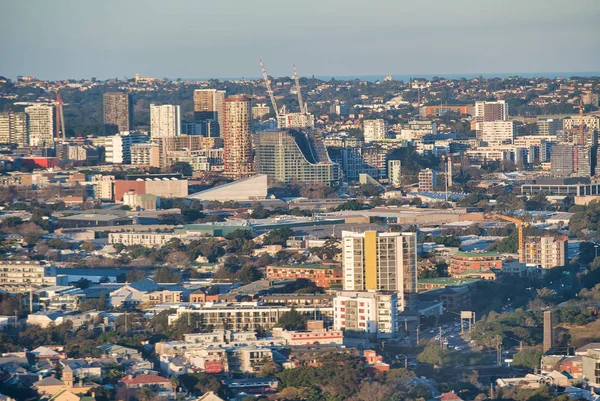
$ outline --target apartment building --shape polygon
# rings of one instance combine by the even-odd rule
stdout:
[[[111,175],[102,175],[98,174],[91,177],[91,184],[93,196],[94,198],[102,200],[111,201],[114,199],[114,189],[115,177]]]
[[[169,324],[173,324],[180,316],[185,316],[189,313],[198,315],[200,322],[199,324],[202,329],[210,326],[216,329],[227,329],[237,331],[248,330],[253,331],[259,328],[270,330],[278,322],[280,317],[283,313],[288,312],[293,308],[298,312],[311,318],[324,321],[326,325],[331,324],[333,320],[333,307],[328,306],[312,305],[294,306],[296,307],[273,305],[262,305],[255,302],[240,302],[236,303],[205,303],[200,308],[190,307],[184,307],[178,308],[176,313],[168,317]]]
[[[266,267],[266,277],[269,279],[306,279],[311,281],[319,287],[324,288],[337,287],[341,288],[343,280],[343,270],[336,264],[310,264],[306,265],[300,265],[278,266],[270,265]]]
[[[437,126],[435,122],[426,120],[415,120],[409,122],[403,126],[400,132],[400,138],[404,140],[411,141],[422,140],[424,136],[429,135],[437,135]]]
[[[562,120],[563,126],[563,130],[568,131],[566,130],[571,130],[580,126],[582,121],[585,128],[589,130],[600,130],[600,117],[588,115],[584,115],[582,120],[580,116],[571,116],[566,118]]]
[[[119,133],[105,138],[105,159],[106,163],[117,164],[131,164],[131,147],[136,144],[146,143],[148,140],[148,136],[137,132],[121,132]]]
[[[199,150],[222,148],[223,146],[223,138],[207,137],[196,135],[181,135],[174,137],[166,137],[158,138],[152,141],[159,145],[159,167],[164,168],[170,166],[173,161],[169,156],[171,152],[179,152],[184,151],[191,152]]]
[[[266,174],[272,181],[286,183],[296,182],[314,184],[336,185],[341,178],[339,165],[331,161],[324,145],[315,131],[309,130],[280,130],[278,131],[265,131],[257,134],[256,149],[256,170],[258,174]],[[227,148],[225,153],[227,157]],[[225,168],[227,169],[227,160]]]
[[[475,102],[475,118],[476,122],[485,122],[501,120],[508,120],[508,104],[503,100],[496,101],[479,101]]]
[[[126,246],[142,245],[146,247],[161,247],[165,245],[173,239],[178,239],[182,238],[182,234],[167,233],[137,232],[116,232],[114,233],[109,233],[108,238],[108,242],[111,244],[122,244]]]
[[[155,143],[140,143],[138,144],[132,145],[130,150],[131,156],[131,164],[136,165],[154,167],[159,167],[159,155],[160,157],[159,149],[159,145]]]
[[[277,116],[277,124],[278,128],[284,129],[295,128],[297,129],[302,128],[314,128],[314,116],[309,113],[285,113]]]
[[[536,123],[536,131],[537,135],[544,136],[556,136],[559,131],[563,129],[563,123],[561,119],[539,119]]]
[[[516,127],[515,122],[498,120],[496,121],[488,121],[479,123],[479,128],[477,131],[477,138],[487,145],[499,145],[513,143],[516,135]]]
[[[368,291],[338,291],[334,300],[334,321],[333,326],[334,330],[344,331],[345,335],[350,336],[364,336],[378,340],[396,337],[400,330],[398,317],[399,309],[398,293],[395,291],[381,291],[372,290]]]
[[[542,236],[544,237],[531,238],[526,241],[525,250],[526,264],[536,265],[546,269],[567,265],[568,247],[568,238],[564,236],[557,237],[549,236]]]
[[[194,106],[194,120],[199,123],[210,121],[214,122],[216,124],[203,124],[204,127],[209,127],[210,129],[201,134],[208,137],[223,135],[225,115],[225,104],[226,92],[221,90],[211,89],[196,89],[193,96]]]
[[[29,145],[29,120],[28,115],[24,112],[15,112],[11,110],[4,112],[0,112],[0,144],[15,144],[20,147],[24,147]]]
[[[401,160],[388,160],[388,180],[391,185],[395,188],[401,187],[402,183],[401,164]]]
[[[271,111],[270,107],[266,104],[262,103],[261,104],[257,104],[252,107],[252,115],[253,119],[258,120],[262,118],[264,116],[270,113]]]
[[[133,109],[131,103],[131,98],[130,94],[122,92],[106,92],[103,97],[104,125],[104,129],[105,135],[111,135],[127,131],[131,131],[133,128]]]
[[[395,232],[382,233],[374,231],[369,231],[358,233],[342,231],[342,253],[344,273],[343,290],[355,291],[378,290],[398,291],[397,303],[400,310],[412,310],[416,307],[417,279],[417,238],[415,233],[406,232],[402,233]]]
[[[37,287],[44,286],[64,286],[68,285],[67,275],[57,275],[56,270],[54,265],[44,264],[38,261],[0,261],[0,290],[11,293],[27,292],[31,286]]]
[[[428,168],[419,172],[418,179],[418,186],[419,192],[432,192],[437,185],[437,172]]]
[[[181,132],[181,121],[180,106],[176,105],[160,105],[150,104],[150,133],[152,138],[180,136]]]
[[[172,151],[167,152],[167,164],[172,165],[178,162],[184,162],[189,164],[193,171],[223,171],[223,155],[224,151],[221,147],[220,149],[204,149],[189,151],[190,150]]]
[[[51,147],[54,143],[54,106],[47,104],[36,104],[25,108],[25,112],[29,119],[29,145],[34,146]]]
[[[488,271],[494,269],[502,270],[502,255],[495,252],[458,252],[451,257],[448,270],[450,277],[459,277],[467,273],[478,273]]]
[[[364,139],[365,143],[368,143],[386,138],[388,130],[388,124],[382,119],[377,119],[373,120],[364,120],[363,123]]]
[[[253,155],[252,149],[251,110],[251,103],[250,98],[244,97],[236,97],[232,98],[226,98],[224,107],[225,111],[222,136],[223,136],[224,158],[224,174],[228,175],[236,179],[244,178],[254,174]]]

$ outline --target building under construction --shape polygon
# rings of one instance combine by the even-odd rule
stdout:
[[[297,130],[292,128],[283,130],[259,132],[256,136],[256,169],[258,174],[266,174],[271,181],[282,183],[298,182],[308,184],[314,184],[337,185],[341,178],[340,166],[332,162],[318,133],[312,129]]]

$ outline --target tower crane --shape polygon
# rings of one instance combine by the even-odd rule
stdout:
[[[273,107],[276,117],[279,117],[281,113],[280,112],[277,106],[276,100],[273,92],[271,86],[270,82],[271,82],[267,74],[266,70],[262,61],[262,59],[260,59],[260,64],[262,72],[263,78],[265,82],[266,89]]]
[[[54,102],[55,107],[56,111],[55,128],[56,132],[56,140],[59,141],[62,139],[64,141],[66,138],[65,125],[64,120],[63,107],[64,103],[58,91],[56,91],[56,98]],[[62,138],[61,137],[62,134]]]
[[[306,106],[303,101],[299,80],[298,74],[297,73],[296,66],[294,63],[293,68],[293,72],[294,72],[293,76],[295,83],[298,99],[301,114],[307,114]]]
[[[518,256],[519,262],[524,263],[526,262],[525,247],[525,243],[524,228],[530,226],[529,222],[524,221],[517,218],[512,217],[498,214],[492,214],[491,217],[511,222],[515,224],[517,228],[518,232]]]

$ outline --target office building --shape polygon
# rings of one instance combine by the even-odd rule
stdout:
[[[432,192],[437,185],[437,175],[436,171],[430,169],[420,170],[418,177],[418,184],[419,192]]]
[[[364,120],[363,123],[364,139],[365,143],[368,143],[386,138],[388,130],[388,126],[386,122],[382,119],[376,119],[374,120]]]
[[[208,131],[201,133],[205,136],[222,136],[223,132],[225,113],[225,100],[226,92],[221,90],[211,89],[196,89],[194,92],[194,120],[200,123],[205,122],[203,130],[210,128]],[[211,122],[211,121],[215,123],[206,125],[206,122]]]
[[[345,336],[356,337],[367,337],[374,340],[388,339],[396,337],[400,330],[399,319],[399,294],[395,291],[382,291],[371,290],[367,291],[338,291],[334,300],[334,330],[343,331]]]
[[[160,105],[150,104],[150,132],[152,138],[180,136],[181,132],[181,125],[180,106],[176,105]]]
[[[25,108],[25,112],[28,116],[29,120],[29,144],[32,146],[51,147],[54,143],[54,108],[52,105],[44,104],[36,104]]]
[[[558,132],[563,129],[563,125],[562,120],[558,119],[541,119],[536,122],[536,131],[537,135],[544,136],[556,136]]]
[[[286,129],[277,131],[265,131],[257,134],[256,153],[256,171],[260,174],[266,174],[272,181],[284,183],[298,182],[312,184],[336,185],[340,179],[340,166],[329,159],[328,153],[317,132],[309,129],[301,130]]]
[[[4,112],[0,112],[0,143],[5,144],[15,144],[21,147],[29,146],[29,139],[28,135],[29,131],[29,122],[28,115],[23,112],[15,112],[11,110]]]
[[[369,231],[358,233],[342,231],[342,257],[344,272],[344,290],[355,291],[377,290],[398,291],[398,308],[402,311],[415,309],[415,295],[417,291],[417,238],[415,233],[381,233],[374,231]]]
[[[130,150],[131,156],[131,164],[136,165],[154,167],[159,167],[159,145],[155,143],[137,143],[139,144],[132,145]]]
[[[388,180],[391,185],[395,188],[400,188],[402,184],[401,165],[401,160],[388,160]]]
[[[105,162],[115,164],[131,164],[131,148],[133,145],[147,142],[149,136],[136,132],[122,132],[105,138]]]
[[[224,151],[224,172],[225,174],[238,179],[252,175],[254,172],[252,148],[251,113],[251,105],[250,98],[244,97],[225,98],[225,113],[223,121],[223,134],[222,132]]]
[[[548,269],[560,266],[566,266],[567,262],[568,238],[564,236],[557,237],[549,236],[544,236],[542,237],[538,237],[528,238],[525,244],[525,250],[526,264],[530,264],[538,266],[545,269]]]
[[[487,145],[499,145],[512,143],[516,134],[516,126],[514,122],[497,120],[498,121],[483,122],[479,123],[479,128],[477,131],[477,138]]]
[[[133,130],[133,109],[131,103],[131,95],[123,92],[108,92],[104,94],[103,102],[104,110],[104,131],[105,135],[111,135],[123,132]]]

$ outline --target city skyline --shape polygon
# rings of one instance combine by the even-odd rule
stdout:
[[[136,72],[142,75],[173,78],[206,78],[259,77],[258,59],[262,57],[269,73],[274,76],[290,76],[293,62],[298,65],[300,75],[351,77],[381,75],[455,75],[596,72],[600,63],[600,55],[590,51],[600,30],[595,22],[600,12],[600,5],[593,1],[579,1],[579,7],[565,8],[561,1],[505,2],[499,7],[468,0],[430,5],[382,1],[367,10],[355,1],[318,3],[310,0],[292,11],[271,0],[259,3],[205,4],[183,1],[173,5],[156,1],[119,3],[108,1],[97,5],[93,10],[83,3],[67,2],[52,4],[36,1],[26,3],[8,2],[0,19],[0,52],[5,56],[0,61],[0,74],[13,78],[19,75],[31,75],[44,79],[133,77]],[[552,52],[566,48],[578,57],[548,57]],[[38,40],[51,32],[54,38],[48,41]],[[120,13],[112,13],[116,6]]]

